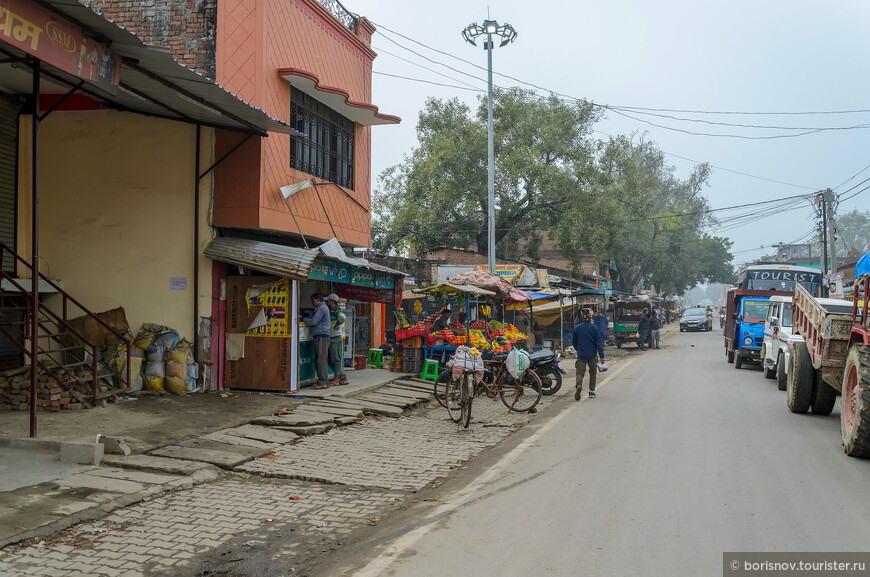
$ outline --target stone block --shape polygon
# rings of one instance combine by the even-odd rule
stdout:
[[[107,454],[118,454],[127,456],[131,454],[131,450],[123,438],[107,437],[101,435],[99,438],[99,442],[105,446],[104,451]]]
[[[101,443],[61,443],[60,458],[62,462],[92,465],[99,465],[104,456],[104,445]]]

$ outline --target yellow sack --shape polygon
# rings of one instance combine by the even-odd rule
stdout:
[[[185,377],[184,379],[175,377],[167,377],[165,380],[165,389],[170,393],[176,395],[184,394],[187,392],[187,388],[186,383],[187,379]]]
[[[145,388],[148,390],[159,390],[164,388],[165,382],[164,377],[159,377],[145,376]]]

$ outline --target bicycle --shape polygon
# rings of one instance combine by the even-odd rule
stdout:
[[[445,406],[451,419],[467,430],[470,423],[474,384],[474,371],[465,371],[456,379],[450,379],[447,381],[444,393]]]
[[[484,378],[475,388],[475,394],[485,394],[490,398],[500,397],[503,403],[510,411],[523,412],[528,412],[535,408],[542,396],[542,383],[540,377],[530,369],[525,372],[521,383],[517,383],[504,367],[504,359],[497,357],[495,359],[485,360],[483,364],[491,366],[484,373]],[[452,379],[451,369],[446,369],[439,374],[434,386],[434,396],[441,406],[447,407],[447,394],[448,386]]]

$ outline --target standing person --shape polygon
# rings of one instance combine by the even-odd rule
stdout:
[[[608,322],[607,317],[599,310],[593,315],[592,320],[593,324],[598,328],[601,333],[604,345],[609,343]]]
[[[344,371],[344,364],[342,335],[342,328],[346,321],[346,316],[338,306],[339,302],[339,297],[335,294],[331,294],[326,297],[326,303],[330,311],[330,341],[328,355],[328,365],[332,367],[334,375],[331,385],[335,386],[340,385],[347,385],[349,382]]]
[[[574,397],[578,402],[582,395],[582,383],[587,367],[590,374],[588,398],[596,398],[595,392],[597,375],[597,359],[605,361],[605,355],[603,349],[602,335],[598,328],[592,323],[592,310],[583,308],[581,322],[574,327],[572,338],[572,345],[577,352],[577,359],[575,363],[576,375],[576,383]]]
[[[651,336],[650,341],[650,349],[660,349],[660,342],[661,322],[656,311],[652,311],[649,320],[649,327]]]
[[[645,345],[648,336],[649,328],[649,308],[644,308],[639,318],[637,331],[638,333],[638,344],[641,351],[646,350]]]
[[[304,318],[300,315],[299,320],[304,321],[312,330],[315,349],[315,365],[317,376],[317,383],[311,388],[318,389],[328,389],[328,363],[330,340],[330,314],[328,306],[324,302],[324,296],[319,293],[314,293],[311,297],[311,303],[315,310],[313,316],[309,318]]]
[[[514,320],[514,325],[520,333],[527,335],[524,348],[529,351],[533,351],[535,342],[534,335],[532,332],[532,327],[524,309],[519,309],[516,313]]]

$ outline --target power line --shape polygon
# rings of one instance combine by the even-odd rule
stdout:
[[[870,128],[870,124],[866,124],[843,127],[789,127],[752,125],[681,118],[659,114],[655,112],[671,112],[697,114],[725,114],[734,115],[741,114],[750,115],[771,114],[792,115],[837,114],[870,112],[870,110],[795,112],[768,113],[756,112],[741,112],[731,111],[723,112],[623,106],[601,104],[564,94],[512,76],[493,71],[497,75],[568,100],[587,102],[595,106],[621,114],[636,121],[643,122],[659,128],[700,136],[754,139],[772,139],[802,136],[828,130],[846,130]],[[805,131],[798,134],[774,136],[752,137],[741,135],[698,133],[656,124],[619,112],[619,110],[630,110],[634,113],[669,118],[680,121],[695,122],[734,127],[759,129],[798,130]],[[383,29],[406,40],[432,51],[449,57],[484,71],[488,70],[473,62],[427,45],[380,24],[375,24],[379,29]],[[381,33],[383,37],[398,46],[428,61],[480,81],[483,79],[421,54]]]
[[[870,168],[870,164],[869,164],[863,168],[855,174],[847,179],[843,182],[837,186],[832,189],[835,190],[841,187],[858,176],[869,168]]]

